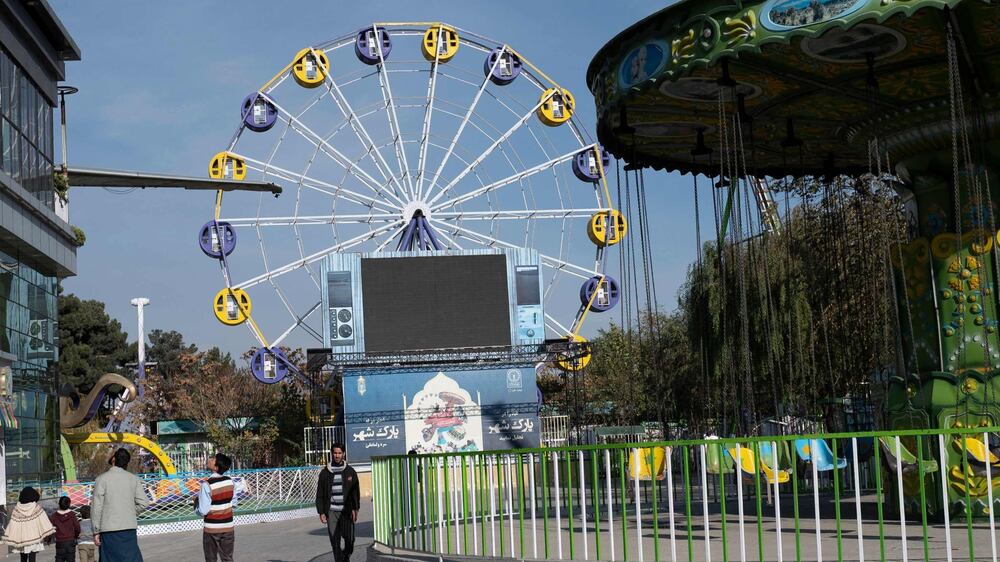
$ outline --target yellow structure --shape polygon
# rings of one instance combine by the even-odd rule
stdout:
[[[213,300],[213,307],[215,315],[219,321],[227,325],[236,326],[246,321],[252,309],[252,304],[250,298],[244,290],[237,288],[224,288],[218,292]]]
[[[294,78],[299,85],[306,88],[314,88],[319,86],[325,81],[330,69],[330,64],[326,53],[320,50],[315,50],[311,48],[306,48],[299,51],[295,56],[292,66],[292,73]]]
[[[629,474],[632,479],[637,479],[649,481],[654,479],[661,480],[665,478],[666,474],[666,455],[669,454],[669,449],[662,447],[657,447],[653,448],[643,448],[638,450],[639,461],[637,465],[634,451],[629,452],[628,457]]]
[[[443,63],[448,61],[455,56],[460,46],[459,37],[455,29],[445,25],[438,24],[428,28],[424,35],[421,52],[426,60],[431,61],[436,60]]]
[[[608,223],[609,212],[605,211],[596,213],[592,216],[588,224],[588,236],[595,245],[602,246],[611,246],[617,244],[623,239],[627,232],[627,223],[623,214],[617,210],[610,210],[610,226]]]
[[[567,372],[576,372],[581,370],[587,366],[591,359],[591,353],[588,351],[584,356],[573,359],[562,360],[556,361],[556,366],[560,369]],[[586,343],[589,340],[579,335],[571,335],[568,339],[572,342]]]
[[[246,165],[244,160],[228,152],[223,151],[215,155],[211,160],[209,166],[209,178],[216,179],[243,180],[246,176]]]
[[[787,483],[790,479],[789,473],[784,470],[775,470],[766,463],[762,461],[758,462],[752,449],[745,447],[739,448],[738,453],[736,447],[730,447],[728,450],[730,456],[735,459],[738,456],[738,465],[745,476],[753,477],[758,470],[764,475],[768,483],[773,484],[776,478],[779,484]]]
[[[162,466],[167,475],[176,475],[176,469],[168,455],[154,442],[144,437],[130,433],[116,433],[94,432],[92,433],[84,433],[62,434],[67,442],[73,444],[125,444],[138,446],[153,455]]]
[[[342,392],[338,390],[332,390],[325,392],[311,392],[305,404],[306,417],[320,424],[326,421],[332,422],[336,417],[336,413],[341,405],[341,396]],[[328,414],[323,414],[324,408]]]
[[[573,95],[567,90],[560,88],[550,88],[543,93],[540,99],[540,105],[537,114],[542,123],[549,126],[558,126],[571,119],[575,108],[575,101]]]
[[[954,440],[956,449],[965,451],[969,461],[976,465],[984,466],[988,464],[996,466],[1000,465],[1000,458],[986,447],[986,445],[979,439],[967,437]]]

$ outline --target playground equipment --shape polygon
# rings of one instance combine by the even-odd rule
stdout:
[[[834,468],[841,469],[846,468],[847,462],[846,458],[838,458],[834,459],[834,455],[827,442],[822,439],[799,439],[795,441],[795,449],[799,457],[802,461],[815,464],[818,471],[832,471]]]
[[[221,266],[223,285],[212,300],[213,311],[222,324],[247,326],[260,347],[253,361],[255,378],[273,384],[296,370],[276,349],[297,330],[322,342],[321,295],[326,279],[321,279],[319,261],[335,252],[406,252],[460,250],[470,247],[538,249],[543,267],[544,329],[550,334],[576,341],[587,313],[608,311],[616,305],[623,288],[605,273],[608,247],[618,244],[627,233],[626,217],[614,208],[605,177],[609,156],[576,121],[576,99],[511,46],[446,24],[380,23],[296,52],[291,63],[242,100],[240,122],[230,142],[209,161],[209,176],[219,179],[267,178],[285,187],[289,196],[248,201],[217,194],[213,217],[198,234],[200,249]],[[254,320],[264,314],[288,316],[288,324],[271,333]],[[590,355],[557,361],[560,369],[580,370]],[[579,304],[565,297],[565,287],[580,287]],[[586,233],[592,244],[571,245]],[[247,234],[256,242],[242,246]]]
[[[91,433],[64,434],[66,441],[71,444],[124,444],[137,446],[147,451],[154,456],[168,475],[176,474],[176,470],[170,458],[155,442],[134,433],[123,433],[89,432]]]
[[[132,401],[137,394],[135,385],[131,381],[120,375],[109,373],[102,376],[88,394],[82,397],[71,389],[61,394],[59,400],[61,427],[63,431],[61,449],[67,481],[76,481],[75,463],[67,444],[101,443],[106,444],[131,444],[146,450],[157,459],[167,474],[175,474],[176,470],[171,460],[155,442],[136,434],[127,432],[95,432],[73,433],[69,430],[81,427],[91,420],[97,413],[98,408],[108,395],[110,387],[117,385],[123,387],[122,396],[115,401],[126,404]]]
[[[722,453],[723,447],[710,444],[705,448],[705,459],[706,471],[710,474],[730,474],[734,472],[735,466],[733,457]],[[718,436],[706,436],[706,440],[713,440],[718,439]]]
[[[989,450],[988,445],[979,439],[963,437],[958,439],[954,440],[953,445],[956,449],[963,451],[972,469],[979,475],[986,475],[986,465],[988,464],[994,467],[1000,467],[1000,458],[993,451]]]
[[[72,388],[61,389],[59,400],[60,420],[61,429],[70,429],[82,426],[96,415],[98,409],[108,395],[109,389],[116,385],[122,387],[123,403],[134,399],[136,392],[135,385],[128,379],[120,375],[112,373],[107,373],[99,378],[92,390],[85,396],[81,396]]]
[[[628,473],[632,479],[636,479],[645,481],[656,480],[663,480],[666,475],[666,457],[672,453],[669,448],[661,447],[643,448],[639,450],[637,464],[634,453],[627,455],[628,459]]]
[[[741,447],[727,447],[726,450],[728,456],[735,461],[735,464],[740,467],[740,472],[744,479],[753,479],[758,471],[765,477],[767,482],[771,484],[777,483],[780,484],[786,483],[790,480],[790,476],[788,472],[771,465],[768,457],[761,452],[759,460],[752,447],[743,446]]]
[[[586,75],[597,105],[599,141],[632,166],[705,174],[721,189],[718,234],[739,246],[755,233],[775,235],[772,199],[760,189],[760,181],[810,205],[837,205],[823,194],[840,192],[845,184],[861,195],[892,187],[907,218],[890,253],[897,315],[867,309],[854,312],[899,331],[904,346],[889,380],[886,429],[995,427],[1000,421],[1000,342],[997,319],[997,134],[1000,130],[998,5],[965,0],[855,1],[817,0],[807,4],[786,0],[761,0],[723,5],[702,0],[687,0],[665,9],[624,31],[596,55]],[[887,463],[902,463],[907,473],[904,489],[925,488],[929,515],[941,518],[943,509],[982,517],[993,511],[988,498],[1000,498],[1000,488],[980,481],[975,467],[991,460],[983,450],[918,439],[901,447],[880,442]],[[741,228],[740,201],[758,200],[758,227]],[[750,359],[744,356],[738,389],[746,395],[754,387]],[[732,324],[746,336],[751,322]],[[753,399],[743,415],[753,418]],[[924,481],[911,468],[923,466]],[[866,373],[886,365],[873,362]],[[861,274],[844,266],[843,275]]]
[[[110,373],[101,376],[87,395],[82,397],[70,384],[61,389],[59,401],[60,425],[62,432],[60,446],[66,481],[73,482],[77,480],[75,463],[69,444],[126,444],[138,446],[153,455],[168,475],[176,474],[176,470],[169,456],[154,442],[142,436],[129,432],[134,424],[128,407],[138,398],[143,397],[142,387],[145,377],[145,350],[143,318],[143,307],[149,304],[148,299],[140,298],[131,300],[138,310],[139,343],[138,348],[139,357],[137,378],[139,386],[121,375]],[[114,386],[120,386],[121,390],[115,399],[110,418],[104,432],[75,432],[70,431],[83,426],[95,417]]]

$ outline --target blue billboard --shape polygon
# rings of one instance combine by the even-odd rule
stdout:
[[[345,373],[343,383],[347,450],[351,462],[367,462],[373,456],[404,454],[414,450],[419,454],[539,447],[540,437],[535,369],[532,365],[519,367],[468,370],[450,369],[427,371],[364,371]]]

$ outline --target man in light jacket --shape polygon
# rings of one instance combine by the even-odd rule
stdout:
[[[130,454],[125,448],[119,448],[114,454],[110,462],[114,466],[96,478],[91,501],[91,510],[95,544],[99,547],[100,559],[118,562],[142,562],[142,557],[137,540],[137,515],[147,508],[149,502],[142,481],[136,476],[126,470],[131,458]]]

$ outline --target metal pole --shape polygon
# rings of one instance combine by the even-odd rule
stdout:
[[[145,343],[144,320],[144,307],[150,304],[149,298],[140,297],[131,299],[131,304],[137,308],[137,320],[138,330],[137,334],[138,362],[138,374],[137,378],[138,384],[138,398],[143,400],[144,394],[145,368]]]
[[[60,108],[61,147],[62,161],[64,171],[68,167],[67,146],[67,133],[66,116],[65,97],[67,92],[60,88],[59,92]]]
[[[61,153],[62,157],[62,172],[64,179],[68,179],[68,158],[67,135],[66,109],[65,100],[66,96],[74,94],[78,92],[77,88],[70,86],[58,86],[57,91],[59,98],[60,122]],[[68,220],[68,205],[65,205],[69,198],[63,199],[61,196],[56,198],[62,203],[61,207],[65,212],[64,220]]]

